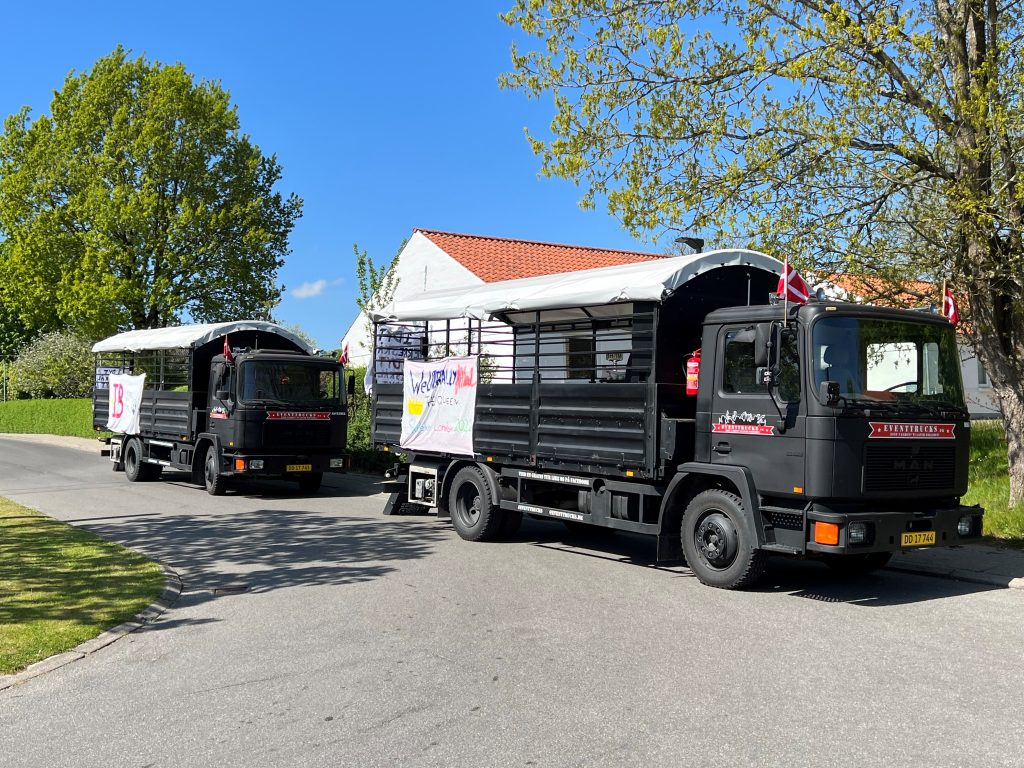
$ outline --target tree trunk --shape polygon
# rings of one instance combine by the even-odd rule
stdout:
[[[1010,505],[1024,503],[1024,400],[1016,388],[996,385],[993,381],[993,388],[998,398],[1003,416],[1007,442],[1010,488]]]

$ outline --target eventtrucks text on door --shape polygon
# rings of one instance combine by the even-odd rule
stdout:
[[[231,478],[280,477],[297,481],[302,492],[316,493],[326,471],[343,471],[347,465],[346,444],[347,416],[341,364],[318,356],[306,342],[286,329],[264,321],[242,321],[130,331],[96,343],[96,383],[93,402],[94,428],[117,433],[109,440],[111,461],[132,481],[157,479],[164,468],[185,470],[212,495],[222,494]]]
[[[397,302],[377,315],[372,433],[378,446],[404,453],[387,513],[408,502],[434,508],[467,540],[485,540],[514,532],[523,514],[656,536],[658,561],[685,560],[703,583],[730,589],[755,582],[769,554],[819,558],[840,571],[865,572],[884,565],[893,552],[906,548],[954,545],[981,536],[982,510],[959,503],[966,490],[970,432],[953,329],[944,318],[924,313],[834,302],[784,306],[770,303],[783,264],[751,250],[717,252],[479,286],[470,291],[438,291]]]

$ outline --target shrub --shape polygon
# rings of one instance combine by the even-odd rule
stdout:
[[[79,398],[89,396],[93,388],[94,365],[90,341],[70,331],[58,331],[45,334],[36,339],[23,350],[11,366],[10,375],[10,386],[18,395],[36,398]]]

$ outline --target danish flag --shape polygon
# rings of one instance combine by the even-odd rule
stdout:
[[[234,357],[229,344],[229,339],[227,334],[224,339],[223,352],[223,356],[226,363],[230,364],[234,364]]]
[[[944,298],[943,314],[949,321],[954,326],[958,324],[960,318],[959,317],[958,307],[951,288],[946,288]]]
[[[776,292],[779,295],[785,295],[788,301],[797,304],[802,304],[807,302],[810,294],[810,290],[805,282],[794,268],[790,268],[787,260],[782,275],[779,280]]]

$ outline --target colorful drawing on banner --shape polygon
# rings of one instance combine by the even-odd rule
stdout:
[[[428,362],[405,360],[403,396],[403,414],[400,447],[411,450],[425,450],[460,455],[473,455],[473,434],[478,373],[478,357],[460,357]]]

